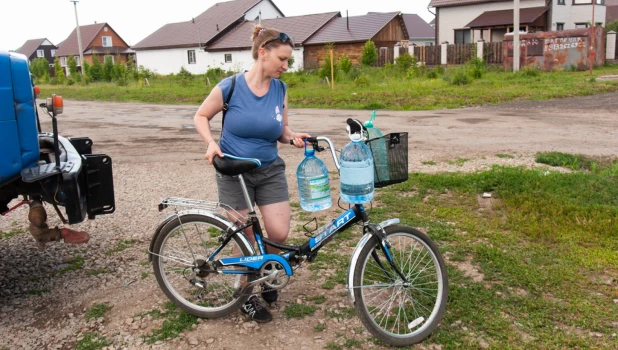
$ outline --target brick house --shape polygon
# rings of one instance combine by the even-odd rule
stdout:
[[[435,8],[436,20],[435,30],[437,43],[447,42],[457,44],[472,43],[482,39],[486,41],[502,41],[505,34],[513,31],[513,0],[431,0],[429,6]],[[597,4],[595,8],[595,22],[599,25],[604,25],[606,14],[605,0],[524,0],[520,0],[520,31],[528,32],[551,31],[585,28],[591,23],[593,1]]]
[[[366,15],[334,18],[314,35],[304,42],[304,68],[318,68],[327,56],[323,46],[328,43],[334,43],[334,56],[339,57],[345,52],[354,65],[360,65],[360,60],[365,42],[371,39],[375,44],[379,51],[391,52],[396,44],[409,41],[409,35],[402,14],[397,12],[389,13],[370,13]]]
[[[97,57],[102,64],[106,58],[111,57],[112,62],[118,59],[122,62],[127,62],[129,54],[133,56],[134,52],[124,40],[106,23],[95,24],[80,26],[80,31],[84,60],[90,64],[93,62],[93,57]],[[67,58],[72,55],[77,60],[78,69],[81,69],[80,55],[77,34],[77,29],[74,29],[70,35],[60,44],[55,56],[59,58],[62,66],[68,71],[67,62]]]
[[[45,58],[49,62],[50,66],[53,66],[54,58],[53,58],[58,48],[57,46],[52,44],[49,40],[45,38],[35,39],[27,40],[16,52],[24,55],[28,57],[28,61],[31,62],[37,58]]]

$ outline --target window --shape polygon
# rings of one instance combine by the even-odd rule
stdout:
[[[52,49],[51,52],[51,56],[54,57],[57,51],[58,50]]]
[[[37,57],[44,57],[44,50],[36,50],[37,54]]]
[[[556,23],[556,30],[559,31],[563,31],[564,29],[564,23]]]
[[[573,4],[576,5],[588,4],[592,4],[593,3],[592,0],[573,0]],[[595,0],[595,3],[598,5],[603,5],[605,4],[605,0]],[[561,0],[557,0],[559,1]]]
[[[104,63],[108,61],[109,59],[113,65],[114,63],[114,56],[110,55],[104,55],[104,59],[103,61]]]
[[[463,30],[455,30],[455,44],[466,44],[471,43],[471,31],[467,29]]]
[[[196,54],[195,50],[189,50],[187,51],[188,57],[188,63],[191,64],[195,64],[196,62]]]
[[[565,5],[565,0],[557,0],[557,4],[560,5]]]
[[[111,47],[112,45],[112,37],[110,36],[103,36],[102,39],[102,46],[105,47]]]
[[[78,56],[73,57],[75,58],[75,61],[77,66],[81,66],[80,61],[80,57]]]
[[[232,54],[225,54],[225,63],[231,63],[232,61]]]
[[[575,23],[575,28],[578,29],[584,28],[588,28],[588,23]]]
[[[67,65],[67,57],[60,57],[60,60],[61,66],[66,67]]]

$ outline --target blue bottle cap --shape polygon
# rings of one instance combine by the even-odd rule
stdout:
[[[305,148],[305,156],[313,156],[315,152],[314,149],[310,148]]]

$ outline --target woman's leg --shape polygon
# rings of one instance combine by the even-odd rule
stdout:
[[[280,243],[284,243],[288,237],[291,217],[291,210],[289,201],[282,202],[259,206],[260,213],[262,214],[265,230],[268,238],[273,241]],[[267,247],[268,253],[275,254],[280,250],[272,247]]]

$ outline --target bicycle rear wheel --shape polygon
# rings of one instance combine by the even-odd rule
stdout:
[[[193,214],[175,218],[163,227],[155,242],[153,250],[153,268],[158,284],[169,299],[180,308],[193,315],[204,318],[214,318],[226,316],[239,308],[249,297],[249,293],[233,296],[241,281],[241,274],[224,274],[204,271],[213,268],[193,269],[197,266],[205,266],[208,257],[220,244],[217,238],[224,233],[226,228],[223,224],[207,216]],[[217,255],[217,259],[250,255],[251,250],[239,236],[235,235]],[[244,275],[243,279],[250,281],[254,280],[255,275]],[[245,268],[236,267],[237,272],[248,272]]]
[[[429,336],[441,320],[445,310],[448,293],[448,282],[445,264],[437,247],[426,234],[413,228],[394,224],[384,229],[391,246],[390,252],[396,266],[409,283],[404,282],[387,260],[376,238],[372,238],[362,249],[356,263],[353,284],[356,310],[363,324],[376,337],[387,344],[395,346],[405,346],[417,343]]]

